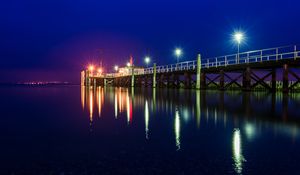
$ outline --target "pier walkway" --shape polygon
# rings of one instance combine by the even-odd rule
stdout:
[[[182,87],[186,88],[207,89],[217,89],[221,90],[234,89],[239,89],[248,91],[258,89],[263,89],[273,91],[280,89],[284,92],[294,91],[300,87],[300,78],[299,71],[295,70],[300,67],[300,47],[294,46],[287,46],[258,50],[243,52],[242,53],[203,59],[199,53],[198,57],[194,60],[181,62],[175,64],[163,65],[157,65],[154,63],[153,67],[148,67],[138,71],[135,71],[135,66],[128,66],[129,71],[125,73],[110,73],[99,75],[94,75],[86,69],[82,73],[82,85],[100,85],[104,86],[108,85],[119,86],[150,86],[154,88],[157,87],[170,87],[177,88]],[[281,75],[277,76],[279,71]]]

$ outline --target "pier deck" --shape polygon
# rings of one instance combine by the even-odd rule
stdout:
[[[300,68],[300,51],[296,45],[251,51],[235,54],[206,59],[202,59],[200,53],[196,60],[180,62],[175,64],[163,65],[157,66],[154,63],[153,67],[144,68],[143,71],[135,72],[135,66],[128,66],[129,71],[126,73],[109,73],[101,75],[94,75],[87,70],[82,72],[82,85],[98,85],[105,86],[109,85],[118,86],[149,86],[154,88],[159,87],[169,87],[178,88],[182,87],[186,88],[207,89],[217,89],[221,90],[234,89],[238,89],[248,91],[260,89],[275,91],[279,89],[285,92],[300,90],[300,78],[299,71],[295,70]]]

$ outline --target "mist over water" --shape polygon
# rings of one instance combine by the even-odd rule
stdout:
[[[1,99],[0,131],[1,144],[0,148],[1,173],[32,174],[52,173],[95,174],[164,174],[168,173],[177,174],[276,174],[299,174],[298,165],[300,158],[299,144],[300,134],[299,130],[300,122],[299,114],[300,94],[272,94],[267,92],[213,91],[207,91],[168,89],[152,89],[101,87],[67,86],[54,86],[50,87],[0,87]]]

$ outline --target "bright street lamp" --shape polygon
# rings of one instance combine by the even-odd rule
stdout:
[[[92,72],[94,70],[94,66],[93,65],[89,65],[88,70]]]
[[[175,54],[177,58],[177,64],[179,62],[179,58],[182,54],[182,50],[180,48],[176,48],[175,50]]]
[[[116,70],[117,72],[119,68],[116,64],[114,67],[115,72]]]
[[[239,52],[240,48],[240,45],[241,43],[244,39],[244,34],[241,32],[235,32],[233,36],[235,41],[237,42],[238,46],[237,59],[237,63],[239,63],[239,54],[240,50]]]
[[[148,55],[147,58],[146,56],[144,60],[148,68],[148,64],[149,64],[151,59],[150,58]]]
[[[98,75],[101,75],[103,71],[102,68],[99,68],[97,69]]]

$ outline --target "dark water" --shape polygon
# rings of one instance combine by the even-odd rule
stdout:
[[[0,174],[168,174],[300,174],[300,128],[300,94],[274,95],[263,92],[249,93],[235,92],[201,91],[189,90],[135,89],[117,88],[105,88],[89,89],[78,86],[60,87],[0,87],[1,101],[0,136],[1,140],[0,153]]]

